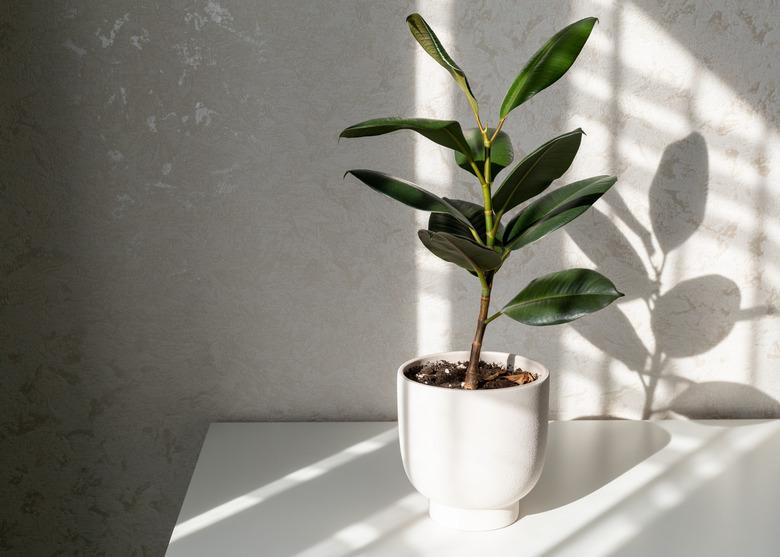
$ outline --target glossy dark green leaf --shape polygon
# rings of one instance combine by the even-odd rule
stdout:
[[[536,326],[544,326],[565,323],[601,309],[622,296],[611,281],[595,271],[587,269],[571,269],[564,271],[552,273],[536,279],[530,283],[501,310],[502,313],[524,324]]]
[[[510,165],[514,157],[513,148],[509,136],[502,131],[497,136],[491,147],[491,177],[494,178],[501,170]],[[463,130],[464,136],[470,148],[472,159],[476,164],[480,172],[484,172],[485,151],[483,138],[479,129],[475,127]],[[469,162],[468,158],[459,152],[454,153],[456,163],[462,168],[475,175],[474,171]],[[488,129],[487,134],[492,137],[495,131],[494,129]]]
[[[485,219],[484,208],[480,205],[468,201],[448,198],[444,197],[445,201],[453,206],[461,213],[468,218],[472,226],[478,233],[483,242],[486,241]],[[445,213],[431,213],[428,224],[428,230],[434,232],[445,232],[465,237],[469,239],[473,237],[468,227],[458,220]],[[502,245],[501,239],[503,236],[503,226],[499,225],[496,240],[497,245]]]
[[[423,244],[435,255],[444,260],[458,265],[463,268],[473,272],[497,269],[502,263],[502,257],[493,250],[479,245],[475,242],[463,237],[445,232],[432,232],[428,230],[419,230],[418,235]]]
[[[579,128],[550,140],[528,155],[513,168],[493,195],[492,199],[494,212],[503,214],[527,200],[541,193],[556,179],[565,173],[573,161],[580,145],[582,136],[584,132]]]
[[[590,17],[575,22],[558,32],[541,47],[532,57],[510,87],[501,106],[500,117],[504,118],[515,108],[554,83],[564,75],[573,64],[583,47],[597,21],[596,17]]]
[[[589,178],[564,186],[547,194],[529,205],[508,222],[503,238],[507,248],[514,250],[526,245],[563,226],[583,213],[617,182],[617,177],[604,175]]]
[[[428,230],[434,232],[445,232],[469,238],[473,237],[468,228],[460,221],[445,213],[431,213],[428,224]],[[484,238],[485,221],[483,209],[480,205],[467,201],[442,198],[458,209],[458,211],[468,218],[473,228],[477,230],[480,236]]]
[[[471,148],[465,137],[458,121],[417,118],[397,118],[389,117],[369,120],[350,126],[341,132],[340,137],[353,138],[382,135],[400,130],[412,130],[438,144],[452,149],[463,158],[471,152]]]
[[[447,52],[434,32],[424,19],[417,13],[413,13],[405,19],[413,36],[420,45],[434,60],[449,72],[457,84],[465,94],[470,105],[476,114],[478,111],[478,104],[470,87],[467,77],[463,71]]]
[[[471,225],[470,220],[448,202],[410,182],[402,179],[393,177],[377,171],[362,169],[349,170],[346,174],[351,174],[371,188],[392,198],[418,210],[449,214],[467,227]]]

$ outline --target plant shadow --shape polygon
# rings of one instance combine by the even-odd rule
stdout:
[[[655,341],[652,349],[646,345],[617,303],[603,311],[599,320],[581,320],[573,323],[574,328],[593,345],[618,360],[638,375],[644,395],[641,419],[668,415],[672,412],[689,417],[758,417],[780,417],[780,405],[758,389],[737,383],[719,382],[715,389],[670,372],[672,360],[695,356],[713,349],[725,339],[738,321],[754,319],[774,313],[774,307],[764,306],[741,308],[741,291],[734,281],[717,273],[683,280],[667,290],[663,278],[671,254],[685,243],[701,226],[705,218],[709,180],[709,156],[706,142],[701,134],[695,132],[666,146],[649,190],[649,203],[652,234],[631,213],[624,200],[614,190],[605,197],[616,215],[639,239],[645,253],[641,256],[628,239],[604,213],[593,209],[571,228],[570,237],[600,271],[613,278],[627,294],[619,303],[642,300],[650,316],[650,325]],[[664,407],[657,407],[656,399],[662,382],[666,382],[677,395],[676,399]],[[739,406],[729,402],[739,399]]]
[[[670,434],[653,422],[633,421],[615,421],[607,427],[597,421],[550,422],[547,452],[541,477],[532,491],[520,502],[521,517],[555,509],[573,502],[594,492],[659,451],[670,442]],[[619,444],[621,451],[609,450]]]

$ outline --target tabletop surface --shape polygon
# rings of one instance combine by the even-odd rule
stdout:
[[[295,423],[214,423],[208,431],[166,553],[167,557],[232,556],[309,557],[344,556],[597,556],[776,557],[780,552],[780,420],[740,421],[581,421],[551,422],[545,467],[537,487],[521,501],[521,520],[506,529],[489,532],[458,532],[438,525],[427,518],[427,501],[409,485],[400,460],[396,423],[385,422]]]

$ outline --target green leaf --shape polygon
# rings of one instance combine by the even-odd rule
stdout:
[[[425,119],[421,118],[400,118],[389,117],[369,120],[351,126],[342,131],[339,137],[353,138],[382,135],[400,130],[412,130],[426,137],[437,144],[450,148],[465,158],[471,152],[471,148],[464,135],[459,122],[450,120]]]
[[[472,237],[468,227],[467,227],[460,221],[445,213],[431,213],[428,224],[428,230],[434,232],[444,232],[468,238]],[[480,236],[484,239],[485,222],[483,208],[477,204],[466,201],[443,198],[452,205],[469,220],[473,228],[476,229]]]
[[[344,174],[351,174],[371,188],[415,209],[439,213],[447,213],[467,227],[471,226],[470,221],[451,204],[435,195],[408,181],[375,171],[363,169],[353,169]]]
[[[585,179],[565,186],[551,192],[534,202],[517,214],[507,225],[503,238],[505,246],[510,250],[514,250],[526,245],[563,226],[583,213],[617,182],[617,177],[603,175]]]
[[[500,117],[504,118],[514,109],[539,92],[553,84],[564,75],[573,64],[583,47],[597,21],[596,17],[589,17],[571,24],[557,33],[535,53],[510,87],[501,106]]]
[[[492,196],[493,209],[498,213],[503,214],[527,200],[541,193],[556,179],[565,173],[573,161],[579,148],[584,131],[577,129],[550,140],[528,155],[512,169],[510,173]]]
[[[450,56],[446,51],[436,35],[424,19],[417,13],[413,13],[405,19],[413,36],[421,46],[433,59],[450,73],[457,84],[465,94],[472,109],[476,114],[478,111],[478,104],[469,85],[468,80],[464,72]]]
[[[445,197],[444,200],[453,206],[462,214],[467,217],[471,224],[473,229],[475,229],[482,240],[486,242],[486,233],[484,207],[466,200],[450,199]],[[445,232],[457,235],[471,239],[472,235],[468,227],[464,226],[460,221],[445,213],[431,213],[428,224],[428,230],[434,232]],[[501,240],[503,233],[503,226],[499,225],[495,240],[497,245],[501,246]]]
[[[426,230],[419,230],[418,235],[423,244],[435,255],[444,260],[456,264],[465,269],[473,272],[494,270],[501,266],[502,258],[498,253],[463,237],[445,232],[433,232]]]
[[[493,178],[503,169],[511,164],[514,156],[513,149],[510,138],[507,134],[501,131],[496,138],[491,147],[491,175]],[[479,129],[475,127],[463,130],[464,136],[469,146],[472,159],[482,173],[484,168],[485,154],[484,143],[482,135]],[[462,168],[475,175],[467,157],[458,152],[454,153],[456,163]],[[490,136],[494,134],[495,130],[489,128],[486,133]]]
[[[536,326],[544,326],[569,322],[605,307],[615,300],[623,296],[609,279],[594,271],[586,269],[572,269],[564,271],[552,273],[536,279],[530,283],[501,310],[502,313],[524,324]]]

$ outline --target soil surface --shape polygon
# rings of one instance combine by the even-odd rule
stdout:
[[[421,365],[413,366],[406,370],[405,377],[422,384],[454,389],[462,389],[464,386],[466,370],[468,362],[449,362],[441,360]],[[479,367],[480,380],[477,389],[491,389],[509,387],[525,384],[537,380],[537,375],[531,372],[516,369],[509,371],[503,366],[499,364],[489,364],[480,360]]]

